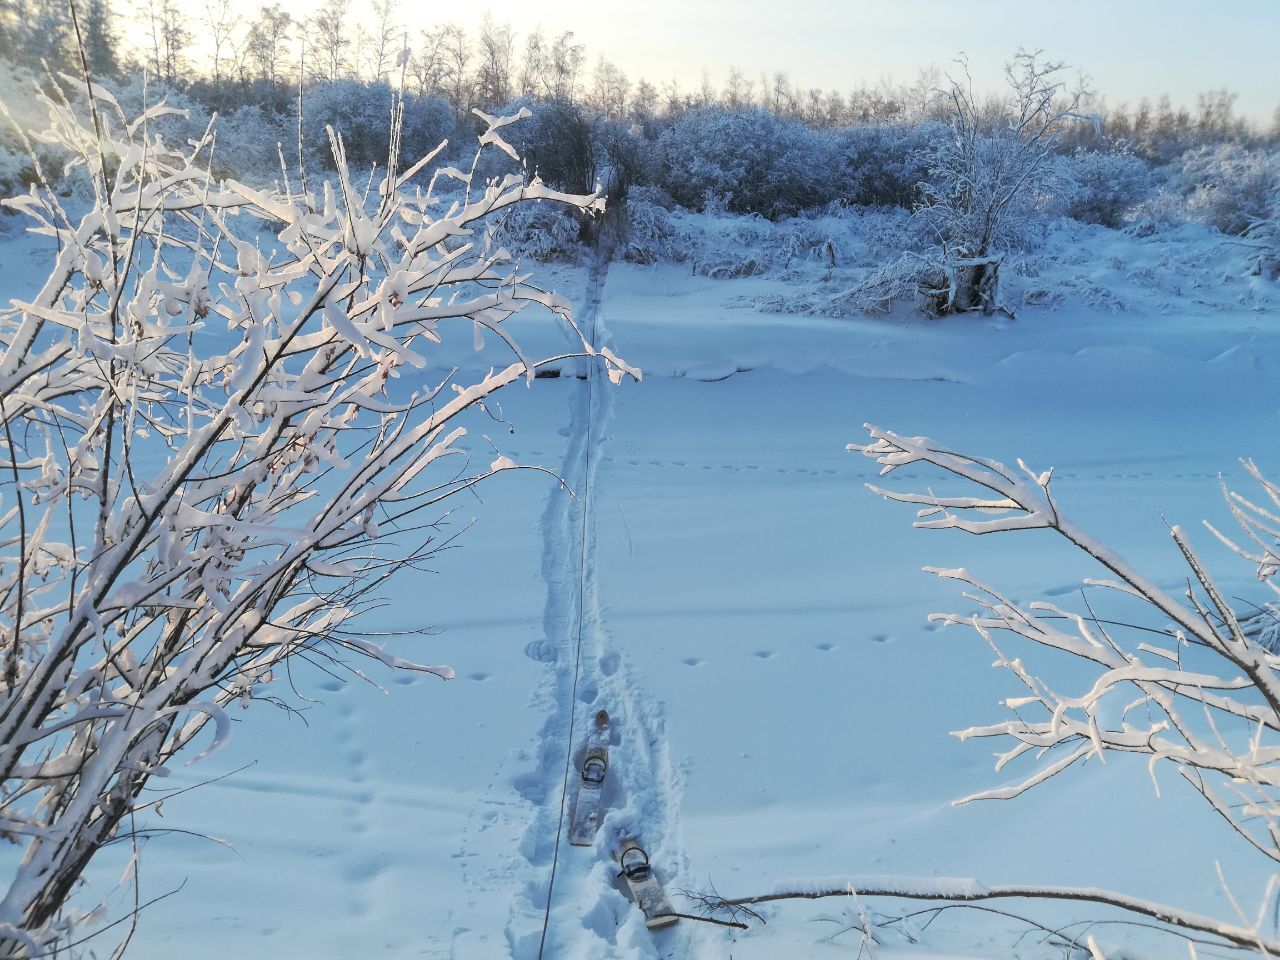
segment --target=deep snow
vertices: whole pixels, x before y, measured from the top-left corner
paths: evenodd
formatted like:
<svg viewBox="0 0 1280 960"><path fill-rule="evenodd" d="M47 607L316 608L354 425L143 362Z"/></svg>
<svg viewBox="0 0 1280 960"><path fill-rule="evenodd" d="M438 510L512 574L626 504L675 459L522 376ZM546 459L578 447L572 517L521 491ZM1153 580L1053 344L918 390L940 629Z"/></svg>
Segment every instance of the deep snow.
<svg viewBox="0 0 1280 960"><path fill-rule="evenodd" d="M1042 535L977 539L910 530L911 511L867 493L872 464L843 450L869 422L987 456L1055 469L1060 503L1154 577L1175 587L1182 573L1164 523L1223 517L1217 473L1239 478L1238 456L1280 469L1273 452L1280 356L1274 287L1240 276L1239 253L1197 228L1145 238L1075 227L1052 240L1058 258L1034 282L1077 290L1055 309L1024 308L1017 319L820 318L760 312L749 304L794 290L806 277L706 280L683 266L611 265L597 290L589 268L555 267L553 282L646 379L620 388L568 375L508 391L494 440L513 460L556 468L577 496L539 473L503 474L455 511L451 531L479 518L429 575L393 586L377 627L439 629L405 648L456 669L458 680L376 674L389 692L299 669L301 717L256 704L225 751L172 777L166 787L230 775L167 802L159 826L211 834L228 846L177 833L157 836L141 861L143 897L182 889L146 911L129 953L138 958L379 956L532 960L539 952L571 709L580 735L602 705L615 720L607 816L594 849L561 845L544 954L558 959L858 957L859 905L842 900L774 905L746 934L685 921L651 934L617 886L608 848L623 832L639 834L680 910L692 906L682 891L759 894L788 879L837 874L893 874L1100 885L1232 918L1214 863L1251 911L1267 870L1166 773L1158 801L1142 762L1089 763L1019 801L953 808L950 801L1000 780L982 743L960 743L947 732L998 717L1010 688L976 635L929 626L929 612L966 608L956 588L919 573L923 564L968 565L1018 598L1063 597L1093 570ZM924 919L880 927L879 957L1061 957L1013 920L954 910L923 931ZM1133 957L1184 955L1183 948L1139 929L1097 926L1101 943L1133 941ZM9 238L0 250L8 297L36 246ZM1200 535L1233 595L1258 597L1247 566L1224 560ZM1049 925L1105 915L1080 905L1033 911ZM124 857L95 870L96 892L117 878ZM921 906L865 902L871 914L900 915ZM571 697L581 621L581 670Z"/></svg>

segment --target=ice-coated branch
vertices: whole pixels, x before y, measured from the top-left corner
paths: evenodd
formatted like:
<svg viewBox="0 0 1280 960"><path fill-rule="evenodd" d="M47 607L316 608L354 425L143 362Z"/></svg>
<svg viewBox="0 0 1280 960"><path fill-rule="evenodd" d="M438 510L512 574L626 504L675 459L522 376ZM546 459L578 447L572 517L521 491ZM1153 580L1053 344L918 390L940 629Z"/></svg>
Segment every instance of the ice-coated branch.
<svg viewBox="0 0 1280 960"><path fill-rule="evenodd" d="M727 910L787 900L808 900L838 897L881 897L930 901L967 902L1002 899L1055 900L1075 901L1108 906L1151 918L1180 929L1214 937L1226 943L1274 956L1280 953L1280 941L1263 933L1261 922L1256 926L1224 922L1199 914L1097 888L1044 885L1009 885L989 886L972 879L852 876L823 878L779 883L768 893L737 898L707 898L706 905L713 910Z"/></svg>
<svg viewBox="0 0 1280 960"><path fill-rule="evenodd" d="M918 506L916 526L985 535L1024 530L1045 530L1067 541L1108 573L1084 582L1124 606L1124 613L1101 617L1088 598L1077 612L1046 601L1021 604L963 568L925 568L928 573L963 584L976 612L933 614L932 621L972 628L995 652L995 667L1007 672L1020 690L1004 700L1009 718L955 732L959 738L1005 740L995 769L1021 769L1013 780L957 801L1010 800L1053 779L1079 763L1116 754L1145 755L1155 790L1159 793L1158 770L1169 766L1254 850L1280 863L1280 659L1260 638L1259 615L1239 616L1180 526L1170 530L1188 586L1182 599L1173 598L1100 540L1061 513L1050 490L1052 471L1037 472L1018 461L1018 469L953 450L924 437L906 437L868 425L869 442L848 447L877 461L884 476L906 466L929 468L962 486L959 491L905 490L869 485L881 497ZM1213 920L1111 892L1034 888L983 889L982 895L1085 900L1110 904L1272 955L1277 947L1256 928ZM1242 547L1212 527L1214 533L1269 581L1276 571L1276 539L1280 529L1280 492L1247 460L1244 467L1263 492L1261 504L1223 486L1224 498L1248 545ZM1092 667L1092 677L1072 692L1004 649L1013 641L1064 653ZM843 886L811 895L839 895ZM969 896L964 889L951 891L958 900Z"/></svg>

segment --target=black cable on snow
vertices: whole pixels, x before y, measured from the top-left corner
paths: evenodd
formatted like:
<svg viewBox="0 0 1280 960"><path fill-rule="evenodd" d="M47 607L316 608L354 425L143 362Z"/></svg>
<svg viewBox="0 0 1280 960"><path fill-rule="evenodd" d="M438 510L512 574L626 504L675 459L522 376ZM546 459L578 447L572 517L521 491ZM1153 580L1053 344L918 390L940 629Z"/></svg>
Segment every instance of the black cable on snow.
<svg viewBox="0 0 1280 960"><path fill-rule="evenodd" d="M580 549L573 678L571 690L569 726L559 807L559 814L537 960L543 960L549 924L553 893L566 808L569 776L574 745L574 736L577 706L577 691L581 666L581 655L584 627L583 619L586 577L586 554L592 491L590 486L593 424L593 392L598 364L592 363L587 372L586 387L586 427L581 490L582 494L582 516ZM597 232L592 270L592 304L591 345L597 349L600 301L600 279L605 267L599 236Z"/></svg>

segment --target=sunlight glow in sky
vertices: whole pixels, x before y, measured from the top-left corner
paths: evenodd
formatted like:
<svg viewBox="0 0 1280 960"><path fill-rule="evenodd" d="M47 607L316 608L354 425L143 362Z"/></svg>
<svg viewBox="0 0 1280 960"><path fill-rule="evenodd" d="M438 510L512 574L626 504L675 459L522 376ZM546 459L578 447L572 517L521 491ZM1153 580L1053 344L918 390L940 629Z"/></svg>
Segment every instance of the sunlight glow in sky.
<svg viewBox="0 0 1280 960"><path fill-rule="evenodd" d="M1113 105L1168 93L1175 104L1194 106L1197 92L1224 87L1239 94L1238 112L1267 124L1280 100L1280 61L1276 49L1280 33L1280 0L1073 0L1053 3L1034 0L641 0L632 6L609 2L590 6L574 0L493 0L475 5L400 0L401 20L409 31L411 45L421 28L451 19L473 32L485 10L517 31L517 53L527 32L540 26L548 36L573 29L577 41L587 45L588 71L601 54L621 68L633 82L642 77L658 86L674 78L686 92L700 87L704 67L716 88L722 88L732 64L757 81L761 72L787 71L794 85L848 91L862 83L873 85L885 77L906 84L931 65L947 70L958 52L968 53L978 87L993 88L1000 80L1000 65L1020 46L1040 49L1092 78L1091 86ZM280 0L297 17L305 17L315 5L304 0ZM183 0L192 18L202 16L203 2ZM258 8L254 0L236 0L246 12ZM365 0L353 0L353 15L367 9Z"/></svg>

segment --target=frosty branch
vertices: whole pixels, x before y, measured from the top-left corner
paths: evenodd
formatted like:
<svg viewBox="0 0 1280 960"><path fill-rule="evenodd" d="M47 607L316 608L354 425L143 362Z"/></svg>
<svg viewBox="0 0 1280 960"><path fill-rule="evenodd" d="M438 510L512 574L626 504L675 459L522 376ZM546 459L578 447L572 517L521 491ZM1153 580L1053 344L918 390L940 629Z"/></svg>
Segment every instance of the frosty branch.
<svg viewBox="0 0 1280 960"><path fill-rule="evenodd" d="M448 668L404 661L358 633L359 616L388 577L430 551L443 500L516 463L503 456L475 471L462 443L466 412L556 357L533 359L507 331L506 321L532 304L544 308L570 331L572 356L598 357L614 382L639 374L607 350L597 350L574 325L566 300L531 283L487 237L486 217L531 198L599 211L599 197L564 194L515 174L482 184L460 170L438 170L425 191L415 180L432 156L401 172L394 148L382 175L359 188L345 162L342 139L330 132L338 173L317 195L285 187L263 192L232 181L215 184L205 170L213 134L177 152L149 130L163 105L130 122L110 95L70 79L66 95L48 100L53 126L39 137L72 153L93 184L95 203L76 218L41 184L6 204L29 217L60 251L49 277L34 297L0 313L0 833L25 848L21 863L0 903L0 957L45 953L98 917L66 906L89 861L142 805L140 793L212 721L216 748L230 729L225 707L254 699L290 657L341 664L352 654L448 678ZM446 326L459 322L500 342L511 362L471 382L428 361ZM480 147L514 154L501 129L517 117L486 117ZM252 243L243 222L274 224L275 238ZM435 190L440 176L466 185L451 199Z"/></svg>
<svg viewBox="0 0 1280 960"><path fill-rule="evenodd" d="M869 484L882 497L919 506L915 527L983 536L1030 530L1051 531L1099 564L1106 576L1084 582L1125 607L1123 616L1101 618L1090 600L1081 613L1047 601L1020 604L963 568L926 568L929 573L964 584L977 613L932 615L934 621L968 626L982 636L996 654L995 666L1011 675L1020 692L1004 701L1011 718L958 731L958 738L1000 738L1007 744L995 767L1021 770L1010 783L958 800L1012 799L1055 778L1080 761L1109 754L1144 755L1157 793L1159 771L1170 766L1240 838L1273 862L1280 862L1280 663L1265 635L1277 614L1273 603L1244 618L1237 614L1179 526L1170 533L1189 574L1183 596L1171 596L1112 549L1061 513L1052 491L1052 470L1037 472L1019 460L1016 468L959 452L922 437L906 437L868 425L870 442L848 447L878 462L883 476L905 467L928 468L963 485L957 492L903 491ZM1109 890L1042 886L985 886L972 881L917 881L901 878L857 878L836 883L783 884L771 894L707 903L713 909L727 909L777 900L848 895L897 897L964 902L988 898L1069 899L1111 906L1273 957L1280 944L1263 931L1280 886L1274 874L1255 918L1224 921ZM1224 487L1227 504L1241 531L1240 543L1209 527L1275 592L1274 576L1280 568L1280 487L1267 480L1254 463L1244 465L1263 493L1259 503ZM1010 641L1029 643L1074 657L1094 668L1091 680L1080 690L1066 691L1005 650Z"/></svg>
<svg viewBox="0 0 1280 960"><path fill-rule="evenodd" d="M966 584L979 613L933 615L940 623L970 625L996 652L996 666L1010 672L1024 693L1004 701L1013 718L957 732L960 738L1003 738L1011 744L998 758L997 771L1026 758L1036 761L1013 782L961 800L1010 799L1049 780L1077 762L1111 752L1146 755L1154 786L1159 768L1169 764L1240 837L1272 861L1280 861L1280 741L1280 681L1275 673L1280 659L1259 637L1258 626L1274 614L1267 608L1244 620L1235 612L1179 526L1170 532L1189 573L1185 595L1175 598L1058 510L1051 488L1052 471L1035 472L1019 460L1016 471L994 461L957 453L925 438L907 438L868 425L871 442L849 447L877 461L886 475L906 465L928 466L969 485L959 496L870 488L888 499L919 505L916 526L928 529L955 529L978 535L1033 529L1051 530L1097 562L1109 576L1085 582L1138 608L1121 623L1099 620L1091 603L1082 614L1045 601L1021 605L963 569L928 569L931 573ZM1265 507L1224 488L1227 502L1249 549L1213 532L1256 569L1259 579L1274 591L1280 493L1251 462L1245 465L1267 498ZM1092 686L1075 693L1063 692L1003 649L1007 636L1065 653L1096 667ZM1265 951L1260 932L1261 916L1251 941ZM1213 931L1240 944L1224 924ZM1182 915L1168 922L1188 927Z"/></svg>

